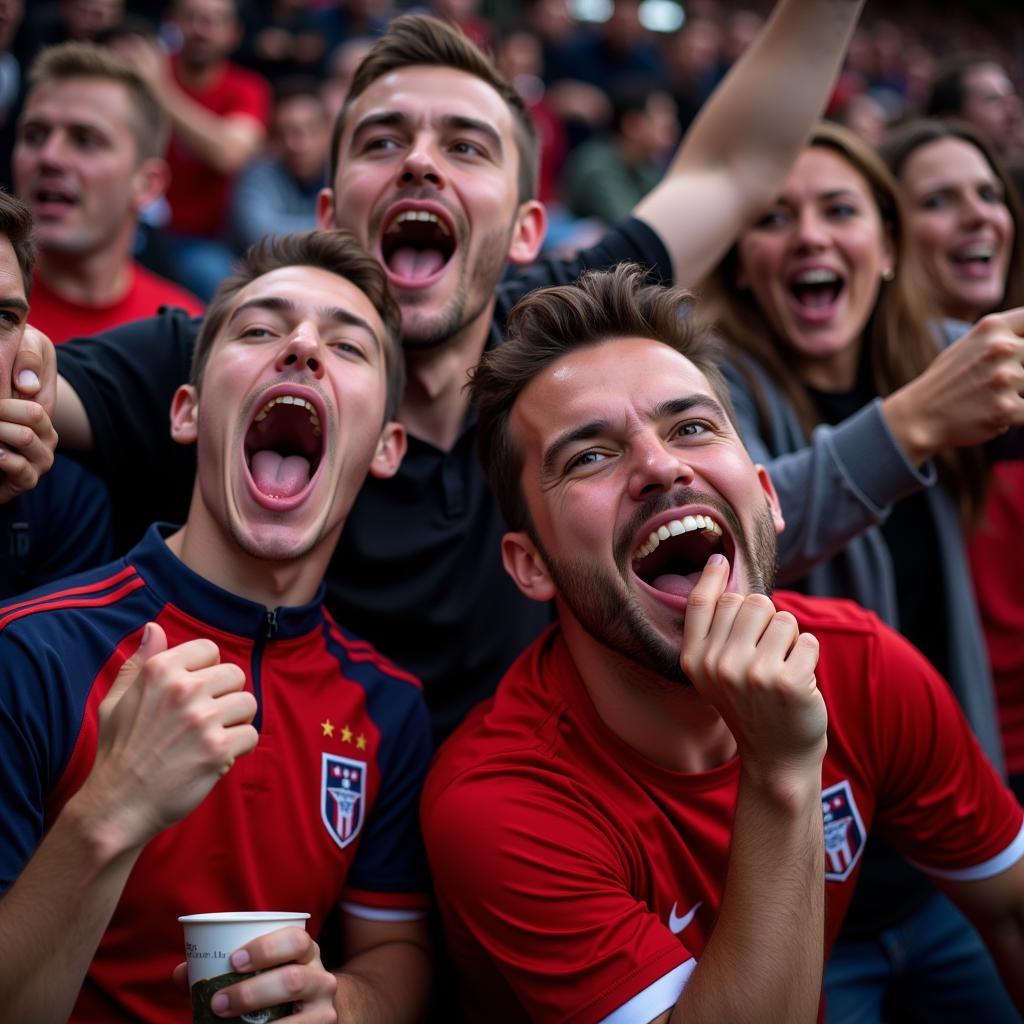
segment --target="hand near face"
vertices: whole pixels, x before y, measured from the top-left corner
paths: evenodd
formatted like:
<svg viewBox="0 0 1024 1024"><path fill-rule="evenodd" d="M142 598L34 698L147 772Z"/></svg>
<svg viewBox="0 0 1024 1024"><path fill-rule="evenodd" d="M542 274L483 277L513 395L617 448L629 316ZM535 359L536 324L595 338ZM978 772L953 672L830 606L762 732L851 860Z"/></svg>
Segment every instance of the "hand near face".
<svg viewBox="0 0 1024 1024"><path fill-rule="evenodd" d="M118 55L137 72L159 96L170 77L170 67L167 54L157 41L137 36L129 36L117 41L116 48Z"/></svg>
<svg viewBox="0 0 1024 1024"><path fill-rule="evenodd" d="M1024 307L983 317L969 332L943 351L923 374L883 401L883 413L908 458L916 464L948 448L983 443L1013 427L1024 423Z"/></svg>
<svg viewBox="0 0 1024 1024"><path fill-rule="evenodd" d="M221 664L216 644L204 639L191 640L168 650L163 628L151 622L135 655L125 662L99 709L99 733L94 767L75 799L84 810L103 822L105 836L117 849L134 850L191 812L240 756L254 749L258 736L251 723L257 709L254 695L244 691L245 673L235 664Z"/></svg>
<svg viewBox="0 0 1024 1024"><path fill-rule="evenodd" d="M743 595L725 592L729 571L728 562L720 556L713 556L687 600L680 665L701 696L716 708L734 736L744 770L757 771L766 778L819 766L824 755L827 712L814 675L818 659L818 642L812 635L800 633L795 619L790 613L776 610L770 598L762 594Z"/></svg>
<svg viewBox="0 0 1024 1024"><path fill-rule="evenodd" d="M329 1024L338 1021L334 998L338 979L322 965L318 946L309 934L301 928L289 927L269 933L252 941L233 953L230 959L232 968L240 973L261 972L250 978L223 989L212 997L211 1006L220 1016L234 1017L290 1002L294 1003L296 1013L282 1020ZM187 989L187 965L182 963L174 971L174 981L180 988Z"/></svg>

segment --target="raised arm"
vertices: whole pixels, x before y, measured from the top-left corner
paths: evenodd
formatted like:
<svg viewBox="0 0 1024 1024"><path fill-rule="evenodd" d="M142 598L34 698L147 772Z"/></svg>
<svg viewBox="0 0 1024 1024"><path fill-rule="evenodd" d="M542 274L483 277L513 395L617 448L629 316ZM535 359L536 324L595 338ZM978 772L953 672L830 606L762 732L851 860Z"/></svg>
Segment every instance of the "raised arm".
<svg viewBox="0 0 1024 1024"><path fill-rule="evenodd" d="M752 216L774 199L778 188L825 107L864 0L779 0L766 26L709 99L687 133L663 181L636 206L635 214L659 232L671 255L676 284L693 287L716 265Z"/></svg>

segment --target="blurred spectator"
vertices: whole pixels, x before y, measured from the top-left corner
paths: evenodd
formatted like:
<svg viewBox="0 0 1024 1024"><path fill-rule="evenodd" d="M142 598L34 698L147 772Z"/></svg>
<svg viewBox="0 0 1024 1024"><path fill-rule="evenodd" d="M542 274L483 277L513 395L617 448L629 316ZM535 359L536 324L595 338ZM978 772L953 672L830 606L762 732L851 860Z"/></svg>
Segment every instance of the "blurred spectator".
<svg viewBox="0 0 1024 1024"><path fill-rule="evenodd" d="M238 45L241 28L233 0L176 0L172 15L181 33L181 51L169 60L159 46L138 36L123 40L118 49L149 84L171 118L173 128L168 158L173 178L167 193L171 209L169 239L185 285L207 301L231 268L231 253L225 241L231 189L238 174L263 148L270 109L270 90L264 78L228 60Z"/></svg>
<svg viewBox="0 0 1024 1024"><path fill-rule="evenodd" d="M547 67L549 78L556 80L562 78L581 80L609 93L619 79L647 78L667 87L667 74L661 55L639 18L639 0L613 0L611 14L605 22L578 31L559 47L551 59L556 63Z"/></svg>
<svg viewBox="0 0 1024 1024"><path fill-rule="evenodd" d="M349 91L355 71L373 44L373 39L369 37L354 37L336 47L328 59L326 76L321 85L321 92L329 122L333 124L343 105Z"/></svg>
<svg viewBox="0 0 1024 1024"><path fill-rule="evenodd" d="M198 314L203 308L193 295L137 265L131 257L140 211L165 191L170 173L162 157L168 133L167 119L146 83L111 52L88 43L68 43L42 51L30 71L28 92L12 161L17 192L34 213L38 261L33 282L32 323L58 344L76 335L91 335L130 320L154 314L162 305L178 305Z"/></svg>
<svg viewBox="0 0 1024 1024"><path fill-rule="evenodd" d="M391 12L390 0L338 0L316 12L314 27L324 42L327 53L332 54L344 43L357 38L375 38L384 32Z"/></svg>
<svg viewBox="0 0 1024 1024"><path fill-rule="evenodd" d="M997 61L985 56L975 55L962 57L940 68L936 75L926 113L931 117L960 119L982 131L1004 156L1010 155L1021 116L1021 101L1012 82L1003 67Z"/></svg>
<svg viewBox="0 0 1024 1024"><path fill-rule="evenodd" d="M249 165L239 178L232 201L231 232L237 251L242 251L266 234L281 234L311 229L316 226L317 193L325 186L331 127L316 79L293 79L282 83L277 92L271 124L271 140L268 154Z"/></svg>
<svg viewBox="0 0 1024 1024"><path fill-rule="evenodd" d="M30 7L27 28L28 39L26 56L31 58L42 48L68 41L94 41L99 33L120 21L124 13L124 0L56 0L56 2L37 4Z"/></svg>
<svg viewBox="0 0 1024 1024"><path fill-rule="evenodd" d="M764 20L762 15L754 11L741 8L730 12L722 42L722 62L727 66L731 66L754 40L763 28Z"/></svg>
<svg viewBox="0 0 1024 1024"><path fill-rule="evenodd" d="M571 155L563 175L563 188L566 205L576 217L595 217L609 226L625 218L641 199L658 183L664 172L667 161L679 138L679 124L674 100L665 92L652 87L649 81L617 84L612 93L613 121L610 131L585 143Z"/></svg>
<svg viewBox="0 0 1024 1024"><path fill-rule="evenodd" d="M853 93L833 115L835 121L848 128L873 148L877 148L885 140L888 127L888 115L884 106L869 92Z"/></svg>
<svg viewBox="0 0 1024 1024"><path fill-rule="evenodd" d="M244 34L237 60L273 81L296 75L320 73L325 53L325 42L317 30L316 17L306 0L257 0L242 7Z"/></svg>
<svg viewBox="0 0 1024 1024"><path fill-rule="evenodd" d="M689 125L722 76L722 34L717 22L706 18L691 18L670 40L668 46L668 69L679 118L684 127Z"/></svg>
<svg viewBox="0 0 1024 1024"><path fill-rule="evenodd" d="M498 68L523 99L537 127L540 143L540 171L538 181L537 198L547 205L559 199L559 182L568 147L568 138L564 123L549 95L543 77L543 47L541 39L530 29L523 28L509 31L503 34L498 41L494 59Z"/></svg>
<svg viewBox="0 0 1024 1024"><path fill-rule="evenodd" d="M481 16L479 0L429 0L426 12L431 14L456 26L479 47L486 52L491 52L494 46L496 34L493 26L486 18Z"/></svg>
<svg viewBox="0 0 1024 1024"><path fill-rule="evenodd" d="M21 62L11 49L12 42L22 22L24 10L22 0L0 0L0 186L8 190L12 188L10 164L15 135L17 116L22 104L24 90Z"/></svg>

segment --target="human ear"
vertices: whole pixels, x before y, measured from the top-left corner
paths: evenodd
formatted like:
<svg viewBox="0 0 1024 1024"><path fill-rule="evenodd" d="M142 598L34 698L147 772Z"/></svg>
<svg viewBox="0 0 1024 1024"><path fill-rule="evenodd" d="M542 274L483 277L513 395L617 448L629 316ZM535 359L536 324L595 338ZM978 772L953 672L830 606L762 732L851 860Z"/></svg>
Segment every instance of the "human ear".
<svg viewBox="0 0 1024 1024"><path fill-rule="evenodd" d="M544 205L533 199L520 204L509 248L508 261L517 265L526 265L534 262L541 249L547 229L547 214Z"/></svg>
<svg viewBox="0 0 1024 1024"><path fill-rule="evenodd" d="M324 187L319 192L317 196L316 223L319 230L329 231L336 228L334 217L334 193L332 188Z"/></svg>
<svg viewBox="0 0 1024 1024"><path fill-rule="evenodd" d="M396 421L387 421L383 427L375 453L369 467L369 473L376 478L384 479L392 477L397 471L407 448L407 436L404 426Z"/></svg>
<svg viewBox="0 0 1024 1024"><path fill-rule="evenodd" d="M760 485L766 497L771 514L776 534L781 534L785 526L780 503L766 467L761 464L756 464L755 468L757 472Z"/></svg>
<svg viewBox="0 0 1024 1024"><path fill-rule="evenodd" d="M178 444L192 444L196 442L198 434L198 391L192 384L180 385L173 397L170 414L171 436Z"/></svg>
<svg viewBox="0 0 1024 1024"><path fill-rule="evenodd" d="M543 558L534 543L526 533L521 531L505 533L502 542L502 556L504 567L524 595L533 600L544 602L551 600L555 595L555 587Z"/></svg>

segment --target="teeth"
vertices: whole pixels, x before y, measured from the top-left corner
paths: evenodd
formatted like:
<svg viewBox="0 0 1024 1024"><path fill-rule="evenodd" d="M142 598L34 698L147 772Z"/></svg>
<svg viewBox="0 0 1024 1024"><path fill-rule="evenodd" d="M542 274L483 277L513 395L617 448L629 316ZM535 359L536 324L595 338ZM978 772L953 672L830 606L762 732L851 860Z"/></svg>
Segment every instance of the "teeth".
<svg viewBox="0 0 1024 1024"><path fill-rule="evenodd" d="M818 268L805 271L795 276L794 283L801 285L832 284L837 283L839 279L838 275L833 271L823 268Z"/></svg>
<svg viewBox="0 0 1024 1024"><path fill-rule="evenodd" d="M254 417L254 423L264 420L274 406L279 404L284 405L293 405L305 408L309 415L310 421L313 426L315 435L320 437L321 425L318 414L310 402L300 397L291 395L280 395L266 403Z"/></svg>
<svg viewBox="0 0 1024 1024"><path fill-rule="evenodd" d="M662 541L667 539L671 536L678 536L688 532L705 531L721 536L723 532L721 526L710 517L699 514L684 516L681 520L677 519L661 525L649 535L647 539L637 550L634 555L635 560L642 559L654 551Z"/></svg>
<svg viewBox="0 0 1024 1024"><path fill-rule="evenodd" d="M399 225L406 222L432 223L447 237L450 233L448 227L436 214L422 210L407 210L400 213L392 222L389 228L389 232L396 231Z"/></svg>
<svg viewBox="0 0 1024 1024"><path fill-rule="evenodd" d="M959 260L968 260L975 259L990 260L993 256L993 249L990 245L984 244L979 244L970 247L959 253L956 258Z"/></svg>

